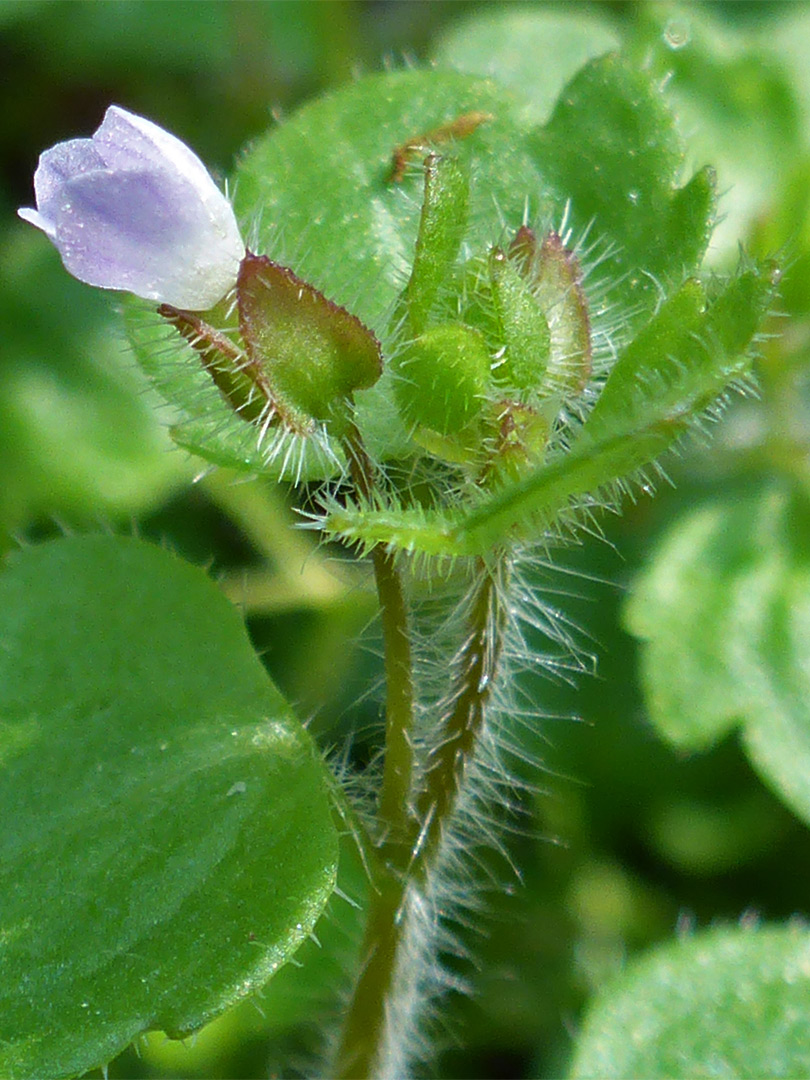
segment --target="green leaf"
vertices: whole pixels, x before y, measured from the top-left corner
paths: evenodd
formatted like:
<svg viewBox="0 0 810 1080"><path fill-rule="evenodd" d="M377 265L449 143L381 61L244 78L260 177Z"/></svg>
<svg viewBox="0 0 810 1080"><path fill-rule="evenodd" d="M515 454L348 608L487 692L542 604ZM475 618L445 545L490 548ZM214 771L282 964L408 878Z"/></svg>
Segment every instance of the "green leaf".
<svg viewBox="0 0 810 1080"><path fill-rule="evenodd" d="M673 438L682 428L683 424L712 402L734 378L744 374L751 363L745 355L773 296L773 266L767 265L742 272L709 303L703 288L696 280L688 280L621 353L584 428L582 438L587 443L661 423L673 426Z"/></svg>
<svg viewBox="0 0 810 1080"><path fill-rule="evenodd" d="M6 231L0 250L0 319L4 325L3 360L0 369L0 548L3 533L26 527L36 516L58 514L72 522L113 515L126 518L154 508L190 471L183 454L174 453L155 411L159 401L127 354L126 344L117 332L109 298L66 275L58 256L34 231L23 228Z"/></svg>
<svg viewBox="0 0 810 1080"><path fill-rule="evenodd" d="M648 74L614 56L608 56L590 63L567 85L547 126L535 133L533 147L547 179L562 199L570 199L570 221L575 237L589 233L589 240L600 239L612 252L606 263L614 280L610 299L629 315L634 308L637 318L654 307L660 297L697 267L705 251L713 227L714 185L712 170L702 169L683 188L676 187L682 168L682 150L663 94L652 86Z"/></svg>
<svg viewBox="0 0 810 1080"><path fill-rule="evenodd" d="M0 769L0 813L5 824L0 841L0 932L4 977L0 986L0 1072L11 1079L70 1076L109 1060L141 1032L155 1027L176 1035L193 1030L263 984L306 937L332 891L337 849L321 761L307 735L253 654L239 616L201 571L141 541L100 537L61 540L15 554L0 577Z"/></svg>
<svg viewBox="0 0 810 1080"><path fill-rule="evenodd" d="M810 1019L808 1013L810 934L803 925L749 929L729 927L712 929L658 948L635 963L599 995L586 1016L570 1073L571 1080L643 1077L652 1080L680 1080L684 1077L789 1078L810 1074Z"/></svg>
<svg viewBox="0 0 810 1080"><path fill-rule="evenodd" d="M600 281L610 281L610 318L623 334L659 301L660 290L679 284L700 259L709 236L713 205L711 177L701 172L683 189L676 189L683 158L663 98L647 77L612 57L591 64L570 84L546 129L532 132L521 113L519 102L495 84L453 72L407 71L369 77L308 105L253 146L237 170L236 205L254 249L269 256L360 319L382 342L384 354L394 351L392 315L416 259L417 320L423 319L459 246L466 199L462 177L470 175L469 209L462 252L482 258L520 224L566 223L576 244L590 231L601 259ZM273 471L254 430L228 411L198 363L167 354L165 326L132 331L137 350L172 402L186 414L174 437L212 461L253 470ZM358 396L358 423L372 455L389 458L413 452L406 428L395 412L390 375ZM422 216L425 182L419 158L435 147L441 155L449 145L454 162L440 184L428 184L428 207ZM305 458L304 477L335 472L326 455L322 464ZM413 166L400 168L406 148L413 148ZM440 240L427 258L427 231Z"/></svg>
<svg viewBox="0 0 810 1080"><path fill-rule="evenodd" d="M803 499L779 488L768 488L736 501L720 501L700 507L680 521L663 537L648 569L637 581L624 613L629 630L642 640L641 671L651 719L662 736L678 748L701 750L711 745L735 725L741 725L745 750L764 779L805 822L810 822L810 677L807 658L810 635L810 562L806 542L809 513Z"/></svg>
<svg viewBox="0 0 810 1080"><path fill-rule="evenodd" d="M546 122L564 85L587 61L618 48L621 41L611 22L592 10L571 12L528 9L521 6L504 5L477 11L467 18L454 22L439 40L432 56L436 64L475 75L494 78L526 101L525 111L526 119L533 123Z"/></svg>

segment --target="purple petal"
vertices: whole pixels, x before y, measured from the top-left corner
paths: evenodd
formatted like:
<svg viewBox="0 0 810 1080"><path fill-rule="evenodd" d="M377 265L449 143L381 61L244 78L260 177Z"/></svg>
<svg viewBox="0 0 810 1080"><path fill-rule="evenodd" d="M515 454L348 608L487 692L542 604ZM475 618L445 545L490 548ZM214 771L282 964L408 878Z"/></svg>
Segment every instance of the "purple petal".
<svg viewBox="0 0 810 1080"><path fill-rule="evenodd" d="M244 249L236 234L236 242L212 232L212 220L190 185L178 177L152 172L112 172L108 170L85 174L65 183L60 191L60 206L54 216L57 232L56 243L68 272L83 281L100 287L127 290L145 298L199 311L213 305L233 286Z"/></svg>
<svg viewBox="0 0 810 1080"><path fill-rule="evenodd" d="M51 201L58 196L64 183L81 174L104 167L103 159L94 145L92 139L76 139L60 143L42 153L34 177L34 186L38 211L46 218L50 218Z"/></svg>
<svg viewBox="0 0 810 1080"><path fill-rule="evenodd" d="M192 183L202 195L212 189L218 197L223 198L201 160L180 140L149 120L131 113L118 106L110 106L92 140L109 169L124 171L157 168L163 170L172 170Z"/></svg>

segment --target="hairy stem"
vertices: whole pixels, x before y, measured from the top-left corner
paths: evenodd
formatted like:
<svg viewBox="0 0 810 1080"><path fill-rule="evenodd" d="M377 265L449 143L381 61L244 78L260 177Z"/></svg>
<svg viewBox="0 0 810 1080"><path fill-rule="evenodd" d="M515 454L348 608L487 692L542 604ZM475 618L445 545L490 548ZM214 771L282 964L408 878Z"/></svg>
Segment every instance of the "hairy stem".
<svg viewBox="0 0 810 1080"><path fill-rule="evenodd" d="M400 847L405 840L410 816L410 800L413 770L412 730L413 726L414 692L409 617L400 573L392 554L377 545L371 554L380 606L383 632L386 684L386 730L384 771L379 802L379 813L383 836L383 847ZM352 476L357 490L364 499L372 502L376 487L374 469L366 453L357 429L351 427L345 441Z"/></svg>
<svg viewBox="0 0 810 1080"><path fill-rule="evenodd" d="M401 790L401 775L388 791L390 799L398 788L402 791L397 822L407 827L407 843L389 833L381 845L382 869L374 883L362 953L361 971L348 1010L334 1072L342 1080L378 1077L390 1052L389 1038L407 1037L407 1032L389 1032L389 1015L398 993L407 993L409 988L398 986L398 959L408 930L408 890L423 888L441 857L441 844L456 808L483 725L498 658L501 621L497 582L492 570L480 560L477 566L478 581L469 610L466 635L455 664L452 689L440 706L446 723L418 794L415 787L412 755L409 760L410 791ZM408 813L411 802L418 802L416 815Z"/></svg>
<svg viewBox="0 0 810 1080"><path fill-rule="evenodd" d="M468 621L468 631L458 659L454 683L442 706L447 719L442 738L431 755L425 785L418 806L418 819L423 823L420 837L414 847L414 873L419 877L426 876L433 864L441 844L441 839L454 810L481 732L496 673L501 641L502 608L499 602L498 584L492 570L480 559L478 565L478 586L473 596Z"/></svg>
<svg viewBox="0 0 810 1080"><path fill-rule="evenodd" d="M381 841L371 894L362 954L362 969L348 1011L335 1064L335 1076L340 1079L372 1077L385 1029L385 1004L391 993L399 936L397 913L403 900L404 868L409 854L408 839L413 778L413 748L412 739L414 695L409 617L401 577L393 556L378 545L371 554L380 604L384 646L386 685L386 745L383 776L378 806ZM376 489L376 476L356 427L349 429L344 442L355 487L363 499L372 503Z"/></svg>

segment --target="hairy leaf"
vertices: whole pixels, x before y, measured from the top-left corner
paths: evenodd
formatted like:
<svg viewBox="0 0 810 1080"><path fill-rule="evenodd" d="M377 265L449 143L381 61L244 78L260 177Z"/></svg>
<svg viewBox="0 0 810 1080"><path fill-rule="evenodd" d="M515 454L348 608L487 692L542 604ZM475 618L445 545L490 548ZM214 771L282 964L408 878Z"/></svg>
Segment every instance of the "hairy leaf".
<svg viewBox="0 0 810 1080"><path fill-rule="evenodd" d="M643 1077L653 1080L679 1080L684 1077L793 1078L810 1073L810 1020L806 1005L810 984L810 932L802 925L750 929L730 927L712 929L659 948L633 964L615 982L604 989L589 1010L578 1041L570 1074L571 1080Z"/></svg>
<svg viewBox="0 0 810 1080"><path fill-rule="evenodd" d="M741 724L745 749L763 778L805 822L810 822L810 583L810 562L806 542L809 513L803 497L778 488L767 488L734 502L730 500L706 504L684 517L664 536L649 568L637 582L625 612L629 629L642 640L641 666L650 716L660 733L676 747L706 749L734 725Z"/></svg>

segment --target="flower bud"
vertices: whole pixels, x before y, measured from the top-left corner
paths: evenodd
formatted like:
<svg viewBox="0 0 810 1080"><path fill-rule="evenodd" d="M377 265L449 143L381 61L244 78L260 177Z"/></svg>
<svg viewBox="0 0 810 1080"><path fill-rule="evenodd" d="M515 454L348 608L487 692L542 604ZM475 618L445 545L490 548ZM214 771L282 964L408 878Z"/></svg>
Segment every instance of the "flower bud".
<svg viewBox="0 0 810 1080"><path fill-rule="evenodd" d="M486 396L490 371L490 360L482 336L477 330L459 323L444 323L429 329L404 347L394 360L394 367L398 376L395 389L400 410L406 420L443 435L457 435L479 415Z"/></svg>
<svg viewBox="0 0 810 1080"><path fill-rule="evenodd" d="M246 253L230 203L217 187L199 158L182 142L152 122L112 105L93 137L62 142L42 153L34 178L37 209L21 208L18 215L46 233L57 249L67 270L81 281L103 288L126 290L144 298L195 312L211 308L235 285L240 261Z"/></svg>

